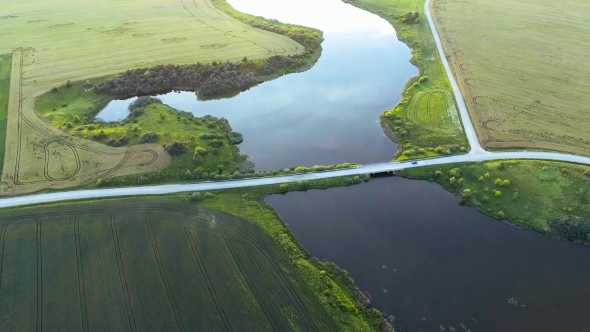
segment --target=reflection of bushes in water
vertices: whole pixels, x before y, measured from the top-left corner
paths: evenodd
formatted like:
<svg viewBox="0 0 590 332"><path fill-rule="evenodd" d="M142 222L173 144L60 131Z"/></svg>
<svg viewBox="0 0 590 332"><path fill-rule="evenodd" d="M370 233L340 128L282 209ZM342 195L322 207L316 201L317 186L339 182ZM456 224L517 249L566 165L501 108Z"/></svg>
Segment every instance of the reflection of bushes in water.
<svg viewBox="0 0 590 332"><path fill-rule="evenodd" d="M571 238L582 239L590 239L590 220L581 217L575 216L559 216L561 217L549 218L548 223L551 229L561 234Z"/></svg>

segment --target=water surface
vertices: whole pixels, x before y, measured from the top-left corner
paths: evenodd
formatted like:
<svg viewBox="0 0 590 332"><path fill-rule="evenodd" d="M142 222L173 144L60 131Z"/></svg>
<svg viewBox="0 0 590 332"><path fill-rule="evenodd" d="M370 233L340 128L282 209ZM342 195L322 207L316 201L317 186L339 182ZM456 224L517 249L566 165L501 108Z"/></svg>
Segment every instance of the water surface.
<svg viewBox="0 0 590 332"><path fill-rule="evenodd" d="M181 110L188 111L200 116L209 114L227 118L234 130L244 134L244 141L240 146L241 153L248 154L259 170L286 168L299 165L333 164L345 162L367 163L389 161L398 147L384 135L378 122L379 116L383 111L394 106L399 100L404 84L410 77L418 74L417 69L409 63L411 53L407 46L398 40L391 25L379 17L337 0L312 1L308 0L230 0L230 4L241 11L276 19L286 22L310 26L324 31L323 53L315 66L306 72L287 75L255 87L232 98L199 102L193 92L174 93L158 96L164 103ZM126 102L119 101L118 105L103 110L97 117L106 121L120 120L127 115Z"/></svg>
<svg viewBox="0 0 590 332"><path fill-rule="evenodd" d="M394 316L400 331L443 331L453 331L503 331L590 331L590 248L569 242L554 239L532 231L523 230L486 216L469 207L460 207L458 199L434 183L398 178L373 179L368 183L352 187L289 193L267 197L267 202L274 208L291 230L301 245L313 256L332 262L347 270L358 286L371 294L373 306Z"/></svg>

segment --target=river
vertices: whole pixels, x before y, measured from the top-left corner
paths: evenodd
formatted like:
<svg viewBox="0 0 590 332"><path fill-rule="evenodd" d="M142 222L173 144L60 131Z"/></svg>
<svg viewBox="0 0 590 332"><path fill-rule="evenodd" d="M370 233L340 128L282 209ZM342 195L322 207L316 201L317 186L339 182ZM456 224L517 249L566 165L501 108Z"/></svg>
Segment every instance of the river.
<svg viewBox="0 0 590 332"><path fill-rule="evenodd" d="M345 162L366 163L389 161L397 149L397 145L385 136L378 122L380 113L399 102L405 81L419 72L409 61L411 55L409 48L398 40L391 25L379 17L337 0L312 1L308 0L269 1L255 0L231 0L230 4L240 11L277 19L284 22L305 25L320 29L324 32L323 52L318 62L310 70L300 73L287 75L254 87L232 98L200 102L192 92L170 93L158 96L166 104L183 111L189 111L199 116L208 114L227 118L234 130L244 134L244 142L239 146L241 152L249 155L258 170L279 169L300 165L306 166L336 164ZM126 117L129 100L112 102L96 117L106 121L115 121Z"/></svg>
<svg viewBox="0 0 590 332"><path fill-rule="evenodd" d="M533 231L523 230L486 216L472 208L459 206L459 199L435 183L397 178L371 179L368 183L350 187L272 195L266 200L276 211L294 234L298 241L311 255L326 261L331 261L348 271L358 287L371 293L373 307L394 316L399 331L448 331L501 331L590 331L590 248L569 242L554 239Z"/></svg>

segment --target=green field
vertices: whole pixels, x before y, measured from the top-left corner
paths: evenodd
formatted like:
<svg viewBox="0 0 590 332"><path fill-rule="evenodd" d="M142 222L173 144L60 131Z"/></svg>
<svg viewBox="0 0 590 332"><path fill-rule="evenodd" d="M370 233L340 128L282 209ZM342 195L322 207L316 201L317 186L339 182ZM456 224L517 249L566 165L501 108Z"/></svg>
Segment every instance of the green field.
<svg viewBox="0 0 590 332"><path fill-rule="evenodd" d="M428 23L423 13L424 0L400 0L396 1L380 0L347 0L346 2L378 15L388 21L396 30L398 38L409 46L412 50L412 57L411 62L418 67L420 75L409 80L404 89L401 102L392 109L384 112L381 117L382 124L389 136L401 143L398 152L395 157L397 161L447 154L462 153L468 149L467 143L449 83L441 61ZM406 20L406 14L417 12L419 16L414 20Z"/></svg>
<svg viewBox="0 0 590 332"><path fill-rule="evenodd" d="M6 135L6 126L8 107L8 99L10 91L10 75L12 63L12 54L6 54L4 55L0 55L0 134L0 161L4 159L4 155ZM2 173L2 163L0 162L0 177Z"/></svg>
<svg viewBox="0 0 590 332"><path fill-rule="evenodd" d="M459 84L479 138L483 146L491 148L533 148L589 155L590 135L587 128L590 123L589 66L586 56L590 47L588 35L590 8L588 0L498 0L494 1L482 0L457 1L443 0L433 0L431 11L445 49Z"/></svg>
<svg viewBox="0 0 590 332"><path fill-rule="evenodd" d="M268 206L233 195L217 194L207 201L207 206L237 214L245 210L248 218L255 210L258 217L255 223L224 213L203 208L196 204L169 198L121 199L82 203L70 203L0 211L1 260L0 265L0 320L4 330L91 331L120 330L143 331L221 331L225 330L242 331L329 331L333 330L368 331L373 329L339 285L341 277L320 271L319 267L334 271L332 266L309 261L293 239Z"/></svg>
<svg viewBox="0 0 590 332"><path fill-rule="evenodd" d="M590 242L590 238L569 236L551 228L548 219L568 216L584 218L590 220L590 195L588 191L590 184L590 167L558 162L508 160L467 164L445 165L404 170L401 175L406 177L427 179L438 182L450 191L463 197L464 203L471 205L486 214L499 219L505 219L522 227L529 228L554 236L573 240Z"/></svg>

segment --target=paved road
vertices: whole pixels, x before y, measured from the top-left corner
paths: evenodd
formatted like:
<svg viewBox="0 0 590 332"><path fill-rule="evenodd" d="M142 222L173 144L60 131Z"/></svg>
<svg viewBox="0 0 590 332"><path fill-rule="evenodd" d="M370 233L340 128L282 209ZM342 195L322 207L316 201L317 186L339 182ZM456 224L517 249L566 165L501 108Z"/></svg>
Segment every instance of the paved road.
<svg viewBox="0 0 590 332"><path fill-rule="evenodd" d="M83 190L15 197L0 200L0 208L7 207L72 200L124 196L156 195L196 191L216 190L286 183L307 180L321 179L352 175L368 174L395 171L409 168L466 162L485 161L507 159L539 159L569 162L590 165L590 157L586 157L561 153L545 152L530 152L526 151L514 152L489 152L484 150L479 142L459 88L444 54L438 33L435 28L429 8L430 0L426 0L424 9L450 82L458 105L462 121L471 149L469 153L465 155L433 158L424 160L420 160L415 163L409 162L398 163L396 162L364 165L357 168L324 172L251 179L187 184L164 185L122 188Z"/></svg>
<svg viewBox="0 0 590 332"><path fill-rule="evenodd" d="M307 180L321 179L352 175L368 174L395 171L405 169L419 167L454 163L510 159L542 159L586 164L590 165L590 158L558 153L534 152L499 152L497 153L488 153L470 154L419 160L414 164L410 162L396 163L398 162L364 165L356 168L324 172L261 178L199 183L118 188L83 190L24 196L8 198L0 200L0 208L42 203L70 200L124 196L156 195L185 192L215 190L286 183Z"/></svg>

